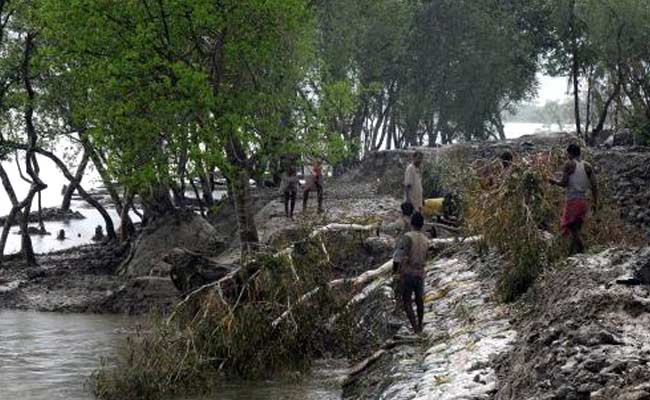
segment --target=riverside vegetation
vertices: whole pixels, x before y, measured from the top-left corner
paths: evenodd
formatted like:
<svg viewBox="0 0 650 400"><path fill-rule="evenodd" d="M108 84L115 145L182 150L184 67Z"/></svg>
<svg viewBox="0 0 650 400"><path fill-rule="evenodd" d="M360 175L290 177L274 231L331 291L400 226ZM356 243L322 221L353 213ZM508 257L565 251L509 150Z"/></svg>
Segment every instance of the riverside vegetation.
<svg viewBox="0 0 650 400"><path fill-rule="evenodd" d="M563 254L552 239L561 194L547 187L545 178L559 167L558 147L532 151L522 144L510 173L500 175L491 165L491 139L505 139L503 115L536 94L538 73L567 77L572 87L575 140L592 145L609 131L628 130L637 143L647 143L650 131L649 60L650 11L646 1L630 0L439 0L343 0L321 1L295 0L126 0L121 2L89 0L2 0L0 10L0 180L10 203L0 239L0 262L22 276L3 297L20 304L20 289L43 278L57 288L56 274L71 270L38 264L67 256L65 252L50 257L35 255L29 232L35 214L39 232L45 231L42 198L48 188L41 172L43 159L51 160L69 182L60 207L66 211L75 192L102 216L106 265L112 301L137 302L147 286L160 285L169 304L172 285L164 256L176 249L222 262L219 280L199 289L131 341L117 368L107 364L94 375L94 392L102 398L155 397L160 394L205 389L217 374L246 377L288 370L304 370L312 358L327 351L349 353L360 344L358 323L381 325L382 317L367 318L360 309L377 299L384 311L390 240L363 244L379 253L358 261L361 246L345 234L347 229L369 236L377 226L349 224L332 228L339 245L309 245L320 240L327 224L275 238L289 247L266 249L269 231L257 227L269 217L277 187L285 170L323 159L333 176L325 193L347 190L346 206L389 215L374 205L378 192L393 195L381 207L397 209L406 148L424 147L433 163L427 173L428 193L456 192L464 224L460 234L480 236L478 252L495 257L499 299L513 302L532 285L541 271L557 264ZM619 219L618 203L606 204L586 229L595 246L639 241L641 236ZM89 165L96 170L111 202L101 202L85 189L84 174ZM642 202L648 196L636 193L626 204L641 225L650 220ZM3 257L11 226L20 225L21 255ZM384 149L397 149L380 172L364 164ZM21 192L5 167L14 162L27 189ZM344 223L342 204L322 221ZM626 191L647 182L639 175L626 180ZM355 222L374 222L376 217L357 211ZM220 202L213 197L219 182L227 196ZM374 335L368 347L391 333L387 329ZM119 225L114 222L106 207L117 210ZM86 263L84 272L95 274L94 263ZM293 243L302 238L308 241L306 249ZM104 284L94 293L105 300ZM483 186L486 172L492 183ZM618 182L611 185L620 197Z"/></svg>
<svg viewBox="0 0 650 400"><path fill-rule="evenodd" d="M93 388L98 397L107 399L138 398L157 398L162 393L188 393L207 390L219 382L219 377L256 378L296 371L306 371L314 358L329 355L347 356L354 360L368 354L359 345L359 335L373 326L359 326L364 315L362 309L377 300L369 297L351 307L352 299L372 286L369 281L359 283L353 260L362 260L360 243L374 235L377 217L354 221L365 225L342 225L343 231L304 225L297 236L307 238L292 244L278 238L279 248L261 253L236 273L237 278L201 288L187 296L167 317L158 319L150 328L130 338L126 353L119 357L117 367L108 364L99 369L93 378ZM562 164L562 139L557 144L518 154L507 173L492 161L490 153L478 155L472 148L461 145L438 151L439 155L424 165L428 178L425 192L455 190L464 220L464 234L482 238L475 246L478 253L492 258L491 270L497 281L495 296L505 302L514 302L533 285L539 275L561 263L565 258L556 227L563 194L546 183L550 174L558 171ZM639 231L621 219L617 206L606 200L596 219L586 227L590 247L595 251L615 245L639 245L645 240ZM472 321L471 311L460 303L453 310L464 319ZM370 348L380 346L387 333L377 332L375 343L363 343ZM346 262L352 266L343 279L336 268ZM607 176L603 174L604 199L611 198ZM389 165L385 180L397 179ZM447 250L447 255L464 251L465 246Z"/></svg>

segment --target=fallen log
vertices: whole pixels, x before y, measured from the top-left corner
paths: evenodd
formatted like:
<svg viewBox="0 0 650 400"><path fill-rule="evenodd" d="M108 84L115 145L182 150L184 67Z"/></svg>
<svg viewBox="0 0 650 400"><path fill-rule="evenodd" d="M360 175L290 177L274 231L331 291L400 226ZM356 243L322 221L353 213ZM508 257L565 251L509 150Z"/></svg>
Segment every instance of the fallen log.
<svg viewBox="0 0 650 400"><path fill-rule="evenodd" d="M217 281L233 271L233 267L220 264L210 258L185 248L175 248L163 257L161 261L171 265L170 277L175 286L181 293L185 293L204 285L212 282Z"/></svg>
<svg viewBox="0 0 650 400"><path fill-rule="evenodd" d="M337 279L330 282L327 287L331 289L346 284L350 284L355 291L360 287L373 282L380 278L390 274L393 268L393 260L389 260L376 269L365 272L355 278L347 278ZM454 238L444 239L431 239L429 242L429 249L434 251L439 252L454 245L469 244L480 240L480 236L458 239ZM308 292L301 297L291 306L277 318L272 322L272 327L275 328L290 315L295 306L307 301L320 291L322 287L317 287ZM352 297L350 301L346 304L345 309L362 301L370 295L374 291L383 285L378 283L373 285L369 288L363 290L359 293ZM333 316L330 322L335 322L339 314Z"/></svg>

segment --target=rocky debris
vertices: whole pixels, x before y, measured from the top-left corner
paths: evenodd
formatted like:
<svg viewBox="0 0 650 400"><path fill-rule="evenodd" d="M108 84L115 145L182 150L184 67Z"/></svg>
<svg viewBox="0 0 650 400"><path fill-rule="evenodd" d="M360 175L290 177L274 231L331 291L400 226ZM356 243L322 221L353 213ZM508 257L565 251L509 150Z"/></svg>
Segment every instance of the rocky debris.
<svg viewBox="0 0 650 400"><path fill-rule="evenodd" d="M489 284L483 283L475 271L477 263L464 256L456 258L442 258L428 264L425 285L425 302L424 335L417 337L412 335L406 324L399 330L399 338L363 372L358 371L348 379L344 387L344 398L360 399L488 399L495 391L496 377L491 360L508 349L516 334L510 324L507 308L496 304L487 294L491 289Z"/></svg>
<svg viewBox="0 0 650 400"><path fill-rule="evenodd" d="M517 329L522 332L511 352L499 360L498 369L499 382L494 400L535 399L640 399L650 398L650 306L650 287L639 279L639 285L620 284L620 277L638 276L645 279L650 261L650 248L637 250L611 249L596 255L587 255L571 258L562 266L544 275L538 283L521 301L519 306L526 311L519 318Z"/></svg>
<svg viewBox="0 0 650 400"><path fill-rule="evenodd" d="M598 151L594 153L594 162L599 171L607 177L607 181L616 205L620 206L621 217L626 221L640 228L650 237L650 148L639 148Z"/></svg>
<svg viewBox="0 0 650 400"><path fill-rule="evenodd" d="M218 255L225 247L224 241L213 226L202 217L191 212L185 212L162 218L145 227L134 245L135 249L129 261L121 267L119 273L129 276L149 276L153 274L164 275L168 274L169 266L161 259L173 248L185 248L191 251L207 256Z"/></svg>
<svg viewBox="0 0 650 400"><path fill-rule="evenodd" d="M614 146L632 146L636 144L636 139L631 129L627 128L623 128L613 133L611 139L611 144Z"/></svg>
<svg viewBox="0 0 650 400"><path fill-rule="evenodd" d="M53 221L62 221L74 219L85 219L84 215L77 211L70 210L64 211L56 207L51 208L42 208L42 219L44 222ZM29 222L34 223L39 222L39 218L38 211L30 211ZM4 217L0 217L0 225L4 225L7 217L3 216ZM13 225L18 225L20 220L16 219L13 221Z"/></svg>
<svg viewBox="0 0 650 400"><path fill-rule="evenodd" d="M171 267L169 275L175 287L182 293L186 293L201 286L218 280L234 270L237 266L218 264L215 260L183 248L176 248L163 257L162 261L170 265Z"/></svg>
<svg viewBox="0 0 650 400"><path fill-rule="evenodd" d="M45 230L38 227L33 226L29 226L27 229L27 233L31 236L31 235L40 236L50 235L50 233ZM14 233L19 235L22 234L22 231L17 231L19 232Z"/></svg>

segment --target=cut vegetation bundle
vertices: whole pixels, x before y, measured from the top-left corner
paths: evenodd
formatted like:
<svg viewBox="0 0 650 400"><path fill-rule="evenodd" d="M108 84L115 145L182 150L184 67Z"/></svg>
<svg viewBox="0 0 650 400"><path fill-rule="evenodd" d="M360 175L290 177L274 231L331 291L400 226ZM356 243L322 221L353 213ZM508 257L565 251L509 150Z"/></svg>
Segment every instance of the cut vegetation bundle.
<svg viewBox="0 0 650 400"><path fill-rule="evenodd" d="M464 190L466 222L469 230L483 237L481 246L497 250L503 257L505 264L498 271L498 283L497 294L501 300L507 302L514 301L529 288L543 268L560 260L567 254L567 240L560 240L559 224L564 201L564 190L548 184L548 178L560 172L567 159L562 148L527 155L523 158L516 158L509 168L504 168L500 162L478 163L471 169ZM642 236L633 228L622 221L618 207L613 203L605 173L600 175L600 210L595 214L589 215L584 230L588 246L596 249L602 246L638 244ZM585 158L590 159L589 153Z"/></svg>
<svg viewBox="0 0 650 400"><path fill-rule="evenodd" d="M305 371L314 357L322 355L338 337L349 337L347 333L340 332L342 325L329 326L328 318L345 308L344 290L330 290L328 284L332 274L320 263L293 267L286 256L262 256L246 267L250 272L245 279L240 279L241 289L234 292L227 285L209 287L197 292L177 307L172 316L166 319L158 318L149 331L141 331L129 337L125 352L118 358L116 366L103 365L93 376L92 387L96 396L102 399L153 399L165 394L202 392L210 390L222 375L248 379L267 377L275 373L286 371ZM321 288L306 301L293 303L315 287ZM290 311L280 324L273 322L289 309Z"/></svg>
<svg viewBox="0 0 650 400"><path fill-rule="evenodd" d="M326 226L315 231L304 240L283 251L257 255L242 267L216 282L205 285L189 293L166 318L157 318L146 331L140 331L129 337L125 352L113 363L104 363L92 377L92 389L99 399L157 399L164 395L203 393L212 390L221 378L250 379L266 378L287 372L292 376L308 369L313 359L332 354L345 354L359 335L354 305L358 296L366 296L363 289L391 272L384 266L355 277L342 276L332 263L338 257L329 247L336 248L337 242L329 243L328 238L336 231L361 243L375 229L354 225Z"/></svg>
<svg viewBox="0 0 650 400"><path fill-rule="evenodd" d="M483 245L496 249L502 254L506 262L499 279L498 294L503 301L512 301L528 289L546 261L555 253L552 248L552 241L547 240L544 235L544 230L554 233L561 199L557 190L552 190L547 180L560 164L558 157L552 153L538 155L529 160L516 160L506 169L495 163L473 171L477 176L474 186L467 197L468 203L467 217L469 229L483 236Z"/></svg>

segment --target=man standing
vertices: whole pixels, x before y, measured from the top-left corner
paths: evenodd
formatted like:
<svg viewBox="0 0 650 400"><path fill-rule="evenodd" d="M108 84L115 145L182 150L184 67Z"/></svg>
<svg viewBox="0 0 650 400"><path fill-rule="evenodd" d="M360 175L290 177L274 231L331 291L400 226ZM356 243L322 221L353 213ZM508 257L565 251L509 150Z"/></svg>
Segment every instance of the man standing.
<svg viewBox="0 0 650 400"><path fill-rule="evenodd" d="M423 325L424 303L423 304L424 288L424 269L427 257L428 247L428 239L422 232L422 228L424 224L424 218L419 212L415 212L411 218L411 224L412 230L401 237L394 256L393 272L399 272L400 286L400 295L405 312L415 333L422 333ZM415 301L417 312L417 321L412 306L413 300Z"/></svg>
<svg viewBox="0 0 650 400"><path fill-rule="evenodd" d="M284 198L284 205L286 217L290 219L293 219L294 208L297 195L298 178L296 175L296 171L294 165L289 165L283 175L281 187Z"/></svg>
<svg viewBox="0 0 650 400"><path fill-rule="evenodd" d="M566 196L565 205L561 219L562 236L570 236L571 240L570 247L571 254L580 253L584 252L585 247L582 235L581 230L586 218L588 207L586 198L588 189L591 189L593 200L592 206L594 211L598 209L598 186L594 170L590 164L581 160L581 148L576 144L570 144L567 148L567 152L568 160L564 166L561 180L549 179L550 183L566 188Z"/></svg>
<svg viewBox="0 0 650 400"><path fill-rule="evenodd" d="M317 158L313 161L312 170L312 174L307 182L307 183L303 192L303 212L307 211L306 210L309 194L313 188L316 190L317 199L318 207L318 212L321 213L323 212L323 188L324 180L322 168L322 164L319 158Z"/></svg>
<svg viewBox="0 0 650 400"><path fill-rule="evenodd" d="M412 163L407 167L404 180L405 196L405 201L411 203L416 211L421 211L423 206L423 194L422 181L420 169L423 161L423 155L420 151L416 151L413 156Z"/></svg>

